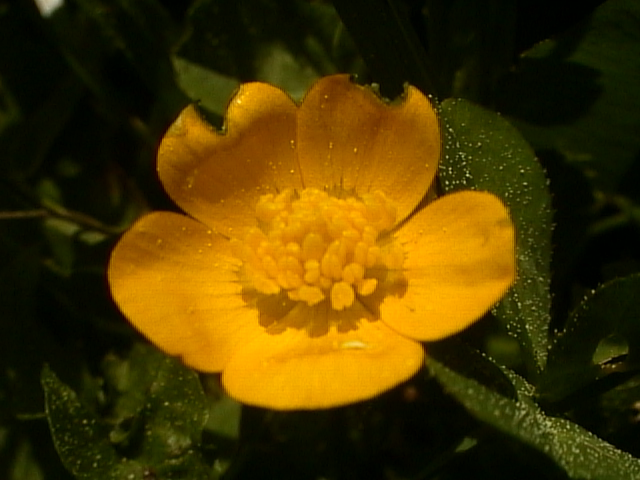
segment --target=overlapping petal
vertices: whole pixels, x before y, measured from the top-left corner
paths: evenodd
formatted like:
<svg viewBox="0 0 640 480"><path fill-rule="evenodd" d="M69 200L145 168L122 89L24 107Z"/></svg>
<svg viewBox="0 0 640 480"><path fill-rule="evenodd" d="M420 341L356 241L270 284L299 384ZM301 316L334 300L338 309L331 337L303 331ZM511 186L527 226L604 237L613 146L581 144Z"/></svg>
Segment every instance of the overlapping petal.
<svg viewBox="0 0 640 480"><path fill-rule="evenodd" d="M124 235L113 251L108 269L108 278L114 300L131 323L161 349L172 355L180 356L186 364L203 371L220 371L242 343L264 331L258 322L256 311L249 310L241 295L242 289L237 274L240 262L231 255L228 241L201 223L185 216L166 212L158 212L142 217Z"/></svg>
<svg viewBox="0 0 640 480"><path fill-rule="evenodd" d="M161 142L158 154L158 174L169 195L184 211L228 237L236 235L239 228L255 226L255 206L260 195L288 188L301 188L300 176L295 148L297 106L286 93L275 87L261 83L249 83L241 86L230 102L225 119L224 132L217 132L203 120L193 106L186 108L170 128Z"/></svg>
<svg viewBox="0 0 640 480"><path fill-rule="evenodd" d="M381 319L402 334L419 340L430 341L441 339L459 332L481 317L504 295L515 279L515 238L514 228L504 204L494 195L484 192L465 191L444 196L429 205L417 214L397 232L396 237L404 246L407 256L404 265L404 273L407 285L402 294L386 296L380 307Z"/></svg>
<svg viewBox="0 0 640 480"><path fill-rule="evenodd" d="M247 342L230 361L224 369L222 379L224 387L235 398L248 404L276 409L319 409L339 406L371 398L395 386L414 375L423 364L424 350L420 344L398 334L381 322L369 320L370 314L360 305L346 312L328 311L300 304L288 315L287 324L308 324L309 316L331 315L334 320L342 316L342 323L315 334L303 328L288 328L278 331L268 338L259 338Z"/></svg>
<svg viewBox="0 0 640 480"><path fill-rule="evenodd" d="M379 190L383 191L398 205L399 220L405 218L415 207L425 194L435 175L440 154L441 139L436 115L428 99L415 87L407 87L405 100L397 104L386 104L371 89L353 84L347 75L334 75L319 80L306 95L300 108L298 123L298 153L305 187L321 188L338 186L348 192L354 190L359 194Z"/></svg>

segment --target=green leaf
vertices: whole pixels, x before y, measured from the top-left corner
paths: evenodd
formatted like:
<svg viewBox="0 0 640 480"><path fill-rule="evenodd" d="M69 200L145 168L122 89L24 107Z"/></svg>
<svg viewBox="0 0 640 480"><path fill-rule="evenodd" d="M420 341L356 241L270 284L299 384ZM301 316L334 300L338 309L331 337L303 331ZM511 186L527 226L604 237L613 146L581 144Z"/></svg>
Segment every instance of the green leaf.
<svg viewBox="0 0 640 480"><path fill-rule="evenodd" d="M42 383L45 391L46 411L55 445L65 466L80 479L111 478L119 480L123 478L144 479L144 472L151 472L159 478L194 480L207 480L213 477L212 469L203 457L201 435L208 416L209 405L196 374L174 359L145 344L137 344L125 360L109 356L104 365L109 390L114 396L108 422L87 408L72 389L64 384L47 368L42 372Z"/></svg>
<svg viewBox="0 0 640 480"><path fill-rule="evenodd" d="M142 413L145 420L145 439L140 458L156 466L155 470L160 477L194 479L210 479L209 468L205 463L199 448L202 431L208 415L208 405L197 375L183 365L176 359L162 355L161 360L156 363L157 372L153 377Z"/></svg>
<svg viewBox="0 0 640 480"><path fill-rule="evenodd" d="M108 357L104 366L109 385L119 393L114 402L112 414L116 426L110 433L110 438L124 449L133 449L136 453L136 460L146 465L152 465L153 471L163 478L210 479L209 468L201 454L201 435L208 416L209 405L197 375L178 360L167 356L151 346L139 343L134 346L128 358ZM141 444L140 436L143 432Z"/></svg>
<svg viewBox="0 0 640 480"><path fill-rule="evenodd" d="M547 366L540 380L539 393L546 401L556 401L597 380L616 372L623 372L639 366L640 344L640 304L638 300L640 293L640 275L635 275L612 281L600 287L587 297L570 317L563 332L557 337L550 350ZM628 354L622 362L610 363L611 359L628 350Z"/></svg>
<svg viewBox="0 0 640 480"><path fill-rule="evenodd" d="M496 316L505 323L508 331L520 343L530 374L534 375L544 366L548 344L548 332L550 304L549 284L550 280L551 235L552 225L549 195L545 176L530 147L515 128L498 115L464 100L447 100L442 103L440 111L444 138L444 151L439 172L440 178L446 192L468 189L489 191L501 198L507 205L516 228L518 280L494 311Z"/></svg>
<svg viewBox="0 0 640 480"><path fill-rule="evenodd" d="M428 364L430 370L449 393L455 397L477 419L537 449L547 455L566 471L571 478L593 480L612 480L640 478L640 461L628 454L617 449L576 424L564 419L546 416L539 408L533 398L533 387L508 369L502 369L515 385L518 396L516 400L505 397L472 379L461 375L433 358Z"/></svg>
<svg viewBox="0 0 640 480"><path fill-rule="evenodd" d="M222 395L211 407L208 421L206 426L207 430L216 435L228 439L235 440L239 437L242 405L226 395Z"/></svg>
<svg viewBox="0 0 640 480"><path fill-rule="evenodd" d="M49 368L44 367L41 380L45 395L46 414L48 419L55 446L65 467L80 480L93 480L97 478L119 480L126 478L135 479L142 479L144 474L142 466L135 462L120 458L108 440L107 431L95 414L91 412L81 404L75 392L61 381Z"/></svg>
<svg viewBox="0 0 640 480"><path fill-rule="evenodd" d="M580 168L596 187L609 192L617 191L622 184L631 193L637 195L640 110L640 82L637 77L640 66L640 30L637 23L640 16L640 3L635 0L610 0L605 2L586 20L558 38L540 43L524 54L518 70L505 78L499 91L498 110L512 117L518 127L537 150L557 150L571 163Z"/></svg>

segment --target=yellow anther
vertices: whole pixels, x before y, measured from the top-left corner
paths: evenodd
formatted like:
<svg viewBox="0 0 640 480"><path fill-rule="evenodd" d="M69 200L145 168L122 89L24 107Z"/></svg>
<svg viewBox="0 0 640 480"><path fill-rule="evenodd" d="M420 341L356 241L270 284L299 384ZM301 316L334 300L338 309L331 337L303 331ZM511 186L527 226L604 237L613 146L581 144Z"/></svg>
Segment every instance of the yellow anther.
<svg viewBox="0 0 640 480"><path fill-rule="evenodd" d="M341 238L344 232L352 228L351 224L346 216L341 212L335 212L331 218L329 224L328 223L329 234L332 238L337 239Z"/></svg>
<svg viewBox="0 0 640 480"><path fill-rule="evenodd" d="M328 290L333 284L332 280L326 277L322 276L321 275L317 282L319 287L324 290Z"/></svg>
<svg viewBox="0 0 640 480"><path fill-rule="evenodd" d="M343 242L339 240L334 240L327 248L326 255L332 255L336 257L341 265L345 263L347 258L348 250L348 245Z"/></svg>
<svg viewBox="0 0 640 480"><path fill-rule="evenodd" d="M283 270L289 271L298 275L303 275L304 271L301 264L295 257L291 256L282 256L283 260L279 263L279 267Z"/></svg>
<svg viewBox="0 0 640 480"><path fill-rule="evenodd" d="M322 258L320 265L320 270L322 274L326 277L336 279L340 279L342 276L342 263L337 255L329 252Z"/></svg>
<svg viewBox="0 0 640 480"><path fill-rule="evenodd" d="M368 269L374 266L378 263L380 256L381 248L376 245L375 245L371 247L370 246L367 252L367 259L365 265Z"/></svg>
<svg viewBox="0 0 640 480"><path fill-rule="evenodd" d="M364 215L360 212L354 211L351 215L351 220L353 227L360 233L365 229L368 224L368 222Z"/></svg>
<svg viewBox="0 0 640 480"><path fill-rule="evenodd" d="M330 297L332 308L336 310L342 310L352 305L355 299L355 294L353 289L350 285L345 282L337 282L333 284L331 290Z"/></svg>
<svg viewBox="0 0 640 480"><path fill-rule="evenodd" d="M311 232L306 235L302 243L302 257L307 260L320 260L322 257L326 249L326 245L321 235L317 233Z"/></svg>
<svg viewBox="0 0 640 480"><path fill-rule="evenodd" d="M354 242L354 244L360 240L361 236L359 231L354 228L346 228L346 229L342 231L342 238L348 240L350 240Z"/></svg>
<svg viewBox="0 0 640 480"><path fill-rule="evenodd" d="M366 243L369 246L373 246L375 243L377 238L378 232L370 225L368 225L363 229L362 234L362 241Z"/></svg>
<svg viewBox="0 0 640 480"><path fill-rule="evenodd" d="M357 286L357 291L359 295L363 296L367 296L373 293L377 287L377 280L374 278L368 278L362 280Z"/></svg>
<svg viewBox="0 0 640 480"><path fill-rule="evenodd" d="M303 281L301 277L297 274L291 271L287 271L283 273L286 280L287 286L288 284L287 288L298 288L302 286L303 285Z"/></svg>
<svg viewBox="0 0 640 480"><path fill-rule="evenodd" d="M356 293L362 296L370 295L377 289L376 278L366 278L368 268L400 269L404 261L404 252L401 246L392 244L381 247L377 244L380 233L393 227L396 221L396 207L380 192L367 193L361 197L336 198L319 189L305 189L299 192L287 189L276 195L263 195L257 203L256 212L259 228L249 229L244 241L232 240L233 253L243 261L247 279L261 293L271 295L283 291L292 301L301 301L311 306L327 300L333 309L342 310L351 306L355 300Z"/></svg>
<svg viewBox="0 0 640 480"><path fill-rule="evenodd" d="M369 245L362 241L360 241L355 245L353 255L353 262L363 265L366 265L367 260L368 256Z"/></svg>
<svg viewBox="0 0 640 480"><path fill-rule="evenodd" d="M344 267L342 274L342 279L349 284L353 284L363 279L365 271L363 265L358 263L351 263Z"/></svg>
<svg viewBox="0 0 640 480"><path fill-rule="evenodd" d="M273 220L278 214L280 210L279 206L273 201L273 195L269 194L261 197L256 207L256 215L258 220L262 222L269 222Z"/></svg>
<svg viewBox="0 0 640 480"><path fill-rule="evenodd" d="M325 299L325 295L320 288L312 286L303 285L297 290L297 294L300 300L305 301L310 307L320 302Z"/></svg>
<svg viewBox="0 0 640 480"><path fill-rule="evenodd" d="M273 280L268 278L261 275L256 275L253 279L253 284L256 290L264 294L269 295L276 294L280 292L280 286Z"/></svg>
<svg viewBox="0 0 640 480"><path fill-rule="evenodd" d="M273 257L269 256L264 256L262 259L262 267L265 272L271 277L275 277L278 273L279 269L278 265Z"/></svg>
<svg viewBox="0 0 640 480"><path fill-rule="evenodd" d="M304 263L304 269L305 271L303 279L308 284L313 285L317 283L320 276L320 264L315 260L309 260Z"/></svg>
<svg viewBox="0 0 640 480"><path fill-rule="evenodd" d="M298 222L293 222L285 227L282 231L282 240L287 243L292 242L298 241L304 235L304 231L302 225Z"/></svg>
<svg viewBox="0 0 640 480"><path fill-rule="evenodd" d="M296 258L300 258L301 252L301 247L299 243L291 242L289 242L286 246L286 250L287 254Z"/></svg>
<svg viewBox="0 0 640 480"><path fill-rule="evenodd" d="M267 240L263 240L265 241L261 241L259 245L255 248L255 250L258 256L264 256L271 255L273 252L274 243L272 241L271 243Z"/></svg>

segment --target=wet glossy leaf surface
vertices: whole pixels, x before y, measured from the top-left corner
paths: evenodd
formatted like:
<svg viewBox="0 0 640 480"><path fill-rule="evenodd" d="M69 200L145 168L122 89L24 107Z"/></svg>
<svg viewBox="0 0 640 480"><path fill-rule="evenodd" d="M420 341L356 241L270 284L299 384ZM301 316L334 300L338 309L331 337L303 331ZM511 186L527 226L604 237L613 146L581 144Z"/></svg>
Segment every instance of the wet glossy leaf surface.
<svg viewBox="0 0 640 480"><path fill-rule="evenodd" d="M547 352L550 299L551 220L550 201L545 175L533 152L516 129L504 119L494 113L463 100L447 100L441 104L441 120L444 131L444 152L441 164L440 176L445 192L451 192L463 189L486 190L495 194L503 200L508 207L516 229L517 268L518 276L516 284L495 309L495 313L506 325L508 330L519 342L527 357L527 364L533 374L544 365Z"/></svg>
<svg viewBox="0 0 640 480"><path fill-rule="evenodd" d="M201 448L202 434L209 412L209 403L205 397L197 375L175 360L165 356L153 348L141 345L136 347L127 360L111 357L106 359L105 372L108 386L118 392L112 404L107 406L110 415L103 419L80 401L77 395L71 388L64 384L47 367L43 372L42 381L46 396L47 415L56 447L66 467L80 478L143 478L151 472L161 478L182 479L214 479L211 467L206 461ZM238 413L228 410L230 418Z"/></svg>
<svg viewBox="0 0 640 480"><path fill-rule="evenodd" d="M574 423L565 419L547 416L540 409L535 401L533 387L520 377L510 372L504 372L512 381L517 391L517 400L507 398L464 376L433 359L429 364L429 369L443 385L445 390L457 398L474 417L511 436L543 452L557 462L571 478L582 479L605 479L636 478L640 477L640 461L630 455L615 448Z"/></svg>

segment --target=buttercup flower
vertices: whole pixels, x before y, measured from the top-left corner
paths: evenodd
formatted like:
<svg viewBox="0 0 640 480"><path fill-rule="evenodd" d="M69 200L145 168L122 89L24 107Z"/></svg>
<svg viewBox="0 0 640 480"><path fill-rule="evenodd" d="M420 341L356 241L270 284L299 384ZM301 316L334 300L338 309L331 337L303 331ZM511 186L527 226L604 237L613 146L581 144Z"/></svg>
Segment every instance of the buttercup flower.
<svg viewBox="0 0 640 480"><path fill-rule="evenodd" d="M503 203L490 193L469 191L446 195L424 206L420 203L435 177L441 144L437 118L427 97L409 86L401 103L385 103L371 89L354 84L343 74L318 80L299 106L281 89L262 83L248 83L240 87L229 105L223 132L214 131L191 106L186 108L164 136L158 152L158 174L169 195L189 216L167 212L150 213L137 221L115 246L108 269L108 280L117 305L136 328L168 354L180 357L188 365L203 372L222 372L222 383L230 395L243 403L276 409L312 409L333 407L370 398L412 377L423 365L425 354L421 341L438 340L461 331L479 318L502 297L515 278L514 228Z"/></svg>

